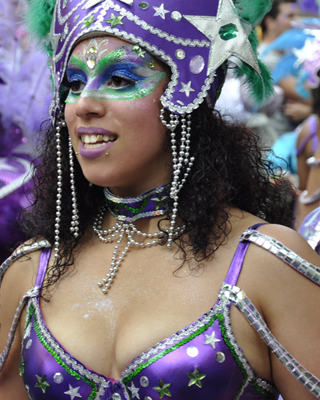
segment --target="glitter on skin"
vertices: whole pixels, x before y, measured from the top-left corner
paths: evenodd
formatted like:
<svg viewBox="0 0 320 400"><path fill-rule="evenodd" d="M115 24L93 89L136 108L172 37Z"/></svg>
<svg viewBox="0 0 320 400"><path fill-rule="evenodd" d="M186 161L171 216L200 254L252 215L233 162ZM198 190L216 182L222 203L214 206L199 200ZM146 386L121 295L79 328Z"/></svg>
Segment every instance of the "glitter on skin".
<svg viewBox="0 0 320 400"><path fill-rule="evenodd" d="M113 51L99 61L94 69L90 70L86 64L79 58L73 54L68 64L67 75L71 89L67 98L66 103L71 104L75 103L80 97L104 100L133 100L145 97L152 93L153 91L166 76L165 72L148 68L151 61L151 57L148 53L144 57L140 57L137 53L132 50L132 46L122 46L122 47ZM118 78L122 79L122 86L116 86L109 84L113 78Z"/></svg>

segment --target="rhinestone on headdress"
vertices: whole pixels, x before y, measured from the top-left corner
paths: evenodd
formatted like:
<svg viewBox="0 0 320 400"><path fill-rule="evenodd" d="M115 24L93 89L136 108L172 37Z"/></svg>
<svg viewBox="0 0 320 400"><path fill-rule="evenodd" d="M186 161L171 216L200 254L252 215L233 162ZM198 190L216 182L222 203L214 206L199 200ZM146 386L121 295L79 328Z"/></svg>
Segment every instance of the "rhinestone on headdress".
<svg viewBox="0 0 320 400"><path fill-rule="evenodd" d="M205 66L205 62L202 56L198 55L193 58L192 59L190 62L190 71L194 74L198 74L202 72Z"/></svg>

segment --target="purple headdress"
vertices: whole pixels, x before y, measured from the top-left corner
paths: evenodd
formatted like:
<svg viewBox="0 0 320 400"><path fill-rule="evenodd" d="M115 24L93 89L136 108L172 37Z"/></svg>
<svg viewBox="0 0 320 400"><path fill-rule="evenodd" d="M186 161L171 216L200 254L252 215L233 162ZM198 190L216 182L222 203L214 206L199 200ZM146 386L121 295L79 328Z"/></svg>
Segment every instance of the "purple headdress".
<svg viewBox="0 0 320 400"><path fill-rule="evenodd" d="M257 101L261 101L272 91L268 72L257 58L256 53L257 40L253 29L270 7L271 0L209 0L187 1L165 0L161 2L157 0L142 1L138 0L41 0L31 0L28 19L30 28L39 39L46 40L46 47L50 57L51 71L54 78L55 95L51 108L53 120L60 107L59 93L67 62L73 48L82 37L92 32L105 32L141 46L170 66L172 73L172 79L161 99L162 105L174 114L190 113L200 105L208 95L214 105L217 94L223 83L225 72L224 67L228 60L233 63L239 76L245 76Z"/></svg>

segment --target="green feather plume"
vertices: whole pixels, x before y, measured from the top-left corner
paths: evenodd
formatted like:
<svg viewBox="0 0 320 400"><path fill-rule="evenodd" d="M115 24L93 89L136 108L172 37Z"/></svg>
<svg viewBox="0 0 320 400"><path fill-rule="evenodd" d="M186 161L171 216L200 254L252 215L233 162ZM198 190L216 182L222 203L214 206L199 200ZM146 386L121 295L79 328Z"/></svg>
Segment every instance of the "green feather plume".
<svg viewBox="0 0 320 400"><path fill-rule="evenodd" d="M234 0L234 3L240 13L241 18L247 21L255 28L261 21L264 16L271 8L273 0Z"/></svg>
<svg viewBox="0 0 320 400"><path fill-rule="evenodd" d="M51 24L53 17L55 5L56 4L55 0L29 0L29 4L25 13L25 21L29 31L32 39L36 40L36 42L42 46L45 46L47 37L50 31Z"/></svg>
<svg viewBox="0 0 320 400"><path fill-rule="evenodd" d="M271 75L270 71L268 69L258 58L258 62L261 73L260 75L250 66L245 63L242 63L241 67L235 67L235 73L238 78L242 79L243 83L247 86L251 97L253 101L260 105L267 101L274 92ZM248 38L250 42L254 52L257 56L258 39L255 31L252 31Z"/></svg>

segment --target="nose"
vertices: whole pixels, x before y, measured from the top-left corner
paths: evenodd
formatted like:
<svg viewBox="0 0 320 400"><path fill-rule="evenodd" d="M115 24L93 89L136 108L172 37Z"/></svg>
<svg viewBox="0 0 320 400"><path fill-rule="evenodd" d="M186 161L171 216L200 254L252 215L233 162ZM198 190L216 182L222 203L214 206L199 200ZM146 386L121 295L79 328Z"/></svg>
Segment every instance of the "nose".
<svg viewBox="0 0 320 400"><path fill-rule="evenodd" d="M83 119L98 118L103 117L106 113L106 109L105 105L102 100L95 99L84 97L80 97L76 103L75 112L77 116Z"/></svg>

